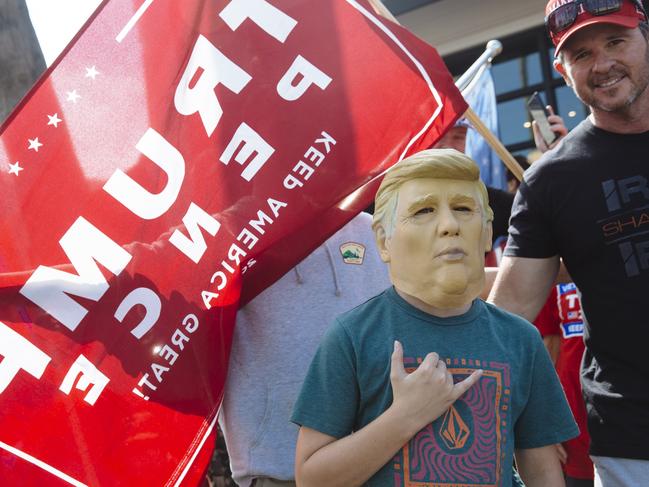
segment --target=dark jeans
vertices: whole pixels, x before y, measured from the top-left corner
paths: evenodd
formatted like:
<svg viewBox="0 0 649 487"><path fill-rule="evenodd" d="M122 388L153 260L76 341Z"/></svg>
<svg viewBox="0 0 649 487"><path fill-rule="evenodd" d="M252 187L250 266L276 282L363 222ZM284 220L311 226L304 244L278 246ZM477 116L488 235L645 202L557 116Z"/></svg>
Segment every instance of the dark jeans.
<svg viewBox="0 0 649 487"><path fill-rule="evenodd" d="M565 479L566 483L566 487L593 487L595 482L591 479L579 479L568 476L566 476Z"/></svg>

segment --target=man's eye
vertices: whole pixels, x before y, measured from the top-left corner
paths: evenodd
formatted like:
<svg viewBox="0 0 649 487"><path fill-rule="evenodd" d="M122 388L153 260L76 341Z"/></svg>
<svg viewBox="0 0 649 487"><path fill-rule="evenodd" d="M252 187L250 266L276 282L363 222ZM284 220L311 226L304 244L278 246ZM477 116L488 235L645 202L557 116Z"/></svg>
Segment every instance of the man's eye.
<svg viewBox="0 0 649 487"><path fill-rule="evenodd" d="M588 57L588 52L586 51L581 51L576 54L573 59L575 61L579 61L584 59Z"/></svg>
<svg viewBox="0 0 649 487"><path fill-rule="evenodd" d="M415 216L420 215L431 213L432 213L434 212L434 208L430 207L425 207L427 208L422 208L418 210L414 213Z"/></svg>

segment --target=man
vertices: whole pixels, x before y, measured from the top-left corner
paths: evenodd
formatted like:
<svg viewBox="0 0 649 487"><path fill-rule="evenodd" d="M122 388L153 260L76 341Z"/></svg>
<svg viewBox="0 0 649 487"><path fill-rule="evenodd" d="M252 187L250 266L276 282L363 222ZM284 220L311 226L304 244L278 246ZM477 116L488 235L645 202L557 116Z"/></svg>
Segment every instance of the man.
<svg viewBox="0 0 649 487"><path fill-rule="evenodd" d="M578 433L538 332L527 322L476 299L484 282L484 252L491 247L491 212L477 165L465 155L450 149L432 149L403 160L388 171L376 195L373 226L381 259L388 264L393 287L338 318L327 332L312 362L291 419L301 426L296 451L296 480L303 486L377 486L430 485L511 485L513 453L515 447L519 468L528 487L564 485L554 445Z"/></svg>
<svg viewBox="0 0 649 487"><path fill-rule="evenodd" d="M645 305L649 279L649 240L647 233L649 194L649 168L647 152L649 145L649 55L647 17L639 2L626 0L591 3L561 0L552 0L546 6L546 24L556 49L555 67L580 99L591 108L591 115L529 169L519 190L512 213L509 242L490 298L494 303L529 319L533 318L541 307L554 280L560 256L582 295L582 306L587 319L585 335L586 352L582 366L582 384L587 407L592 456L596 467L596 485L613 486L646 485L649 473L649 363L646 359L646 345L649 338L649 320Z"/></svg>
<svg viewBox="0 0 649 487"><path fill-rule="evenodd" d="M219 420L226 442L233 478L240 487L294 486L294 464L297 427L289 421L292 407L318 344L328 325L335 316L363 302L382 290L389 284L388 275L374 247L370 214L360 213L278 281L237 312L227 380Z"/></svg>
<svg viewBox="0 0 649 487"><path fill-rule="evenodd" d="M470 125L468 121L464 118L460 118L431 148L451 148L461 152L465 152L467 136Z"/></svg>

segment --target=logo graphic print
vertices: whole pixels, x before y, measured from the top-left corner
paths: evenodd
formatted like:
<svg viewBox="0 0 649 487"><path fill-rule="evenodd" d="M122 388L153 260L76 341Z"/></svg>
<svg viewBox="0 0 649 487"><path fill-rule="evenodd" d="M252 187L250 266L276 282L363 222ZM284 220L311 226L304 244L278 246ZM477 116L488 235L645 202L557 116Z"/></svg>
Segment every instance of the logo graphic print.
<svg viewBox="0 0 649 487"><path fill-rule="evenodd" d="M581 304L575 283L568 283L566 284L561 284L557 286L557 300L559 308L559 313L561 320L561 329L564 338L582 337L584 330L584 322L582 318Z"/></svg>
<svg viewBox="0 0 649 487"><path fill-rule="evenodd" d="M340 250L343 260L347 264L351 264L360 265L363 263L365 251L365 246L361 244L353 242L348 242L340 245Z"/></svg>
<svg viewBox="0 0 649 487"><path fill-rule="evenodd" d="M609 215L598 221L606 245L617 244L627 277L635 277L649 269L649 242L646 238L649 221L648 203L649 199L649 181L642 174L615 180L605 180L601 185Z"/></svg>
<svg viewBox="0 0 649 487"><path fill-rule="evenodd" d="M495 487L500 485L509 424L510 408L510 381L509 366L505 364L468 359L447 359L446 363L456 382L463 380L475 370L481 368L485 371L479 382L449 408L447 412L431 424L421 430L395 457L393 462L394 486L411 487ZM417 367L407 363L409 372Z"/></svg>
<svg viewBox="0 0 649 487"><path fill-rule="evenodd" d="M451 406L445 415L439 434L443 439L448 449L459 449L465 446L466 442L469 437L471 432L469 428L462 419L455 406Z"/></svg>

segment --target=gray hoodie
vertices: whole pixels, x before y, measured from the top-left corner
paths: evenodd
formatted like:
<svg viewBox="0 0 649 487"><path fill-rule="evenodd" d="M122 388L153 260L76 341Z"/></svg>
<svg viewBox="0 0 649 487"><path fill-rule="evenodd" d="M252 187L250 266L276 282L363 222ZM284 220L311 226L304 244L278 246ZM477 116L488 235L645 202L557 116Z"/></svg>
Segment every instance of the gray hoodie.
<svg viewBox="0 0 649 487"><path fill-rule="evenodd" d="M362 212L269 288L263 292L238 312L223 403L219 415L219 423L224 434L234 479L239 486L248 487L255 477L269 477L281 480L292 480L294 476L294 462L297 427L289 421L293 405L309 365L324 332L336 316L360 304L387 288L390 284L386 265L380 261L371 228L371 216Z"/></svg>

